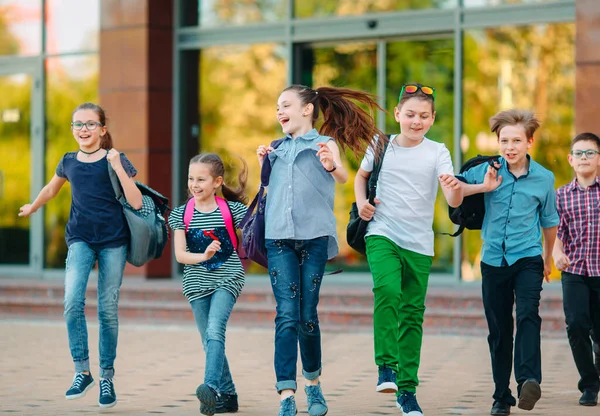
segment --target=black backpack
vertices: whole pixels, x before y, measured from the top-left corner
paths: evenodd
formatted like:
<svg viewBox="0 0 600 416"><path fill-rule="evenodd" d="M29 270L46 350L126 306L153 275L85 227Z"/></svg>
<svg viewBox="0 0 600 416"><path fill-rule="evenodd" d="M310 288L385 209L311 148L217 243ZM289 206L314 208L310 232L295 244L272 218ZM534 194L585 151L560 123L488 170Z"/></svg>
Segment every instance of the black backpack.
<svg viewBox="0 0 600 416"><path fill-rule="evenodd" d="M485 214L484 197L483 192L465 197L461 205L455 208L449 206L449 217L454 224L459 225L459 229L453 234L448 235L455 237L461 234L465 228L472 230L481 230ZM486 163L495 168L494 163L498 161L499 156L486 156L478 155L470 159L463 164L456 178L466 183L466 180L459 174L483 163Z"/></svg>

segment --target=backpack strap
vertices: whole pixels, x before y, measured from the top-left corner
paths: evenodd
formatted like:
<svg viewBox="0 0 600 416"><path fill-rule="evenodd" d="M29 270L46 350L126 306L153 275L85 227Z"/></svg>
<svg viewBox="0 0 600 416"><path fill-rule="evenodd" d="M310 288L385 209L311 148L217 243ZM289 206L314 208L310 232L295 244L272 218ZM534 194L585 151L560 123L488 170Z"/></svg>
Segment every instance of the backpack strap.
<svg viewBox="0 0 600 416"><path fill-rule="evenodd" d="M376 191L378 179L382 166L385 153L389 144L391 140L391 135L388 134L383 147L383 151L379 159L374 162L374 167L372 172L369 178L368 185L368 199L370 204L374 206L374 200L376 196Z"/></svg>
<svg viewBox="0 0 600 416"><path fill-rule="evenodd" d="M195 201L193 197L187 201L186 206L187 207L185 207L183 220L185 225L185 231L187 234L189 227L189 226L193 217Z"/></svg>
<svg viewBox="0 0 600 416"><path fill-rule="evenodd" d="M235 231L234 223L231 211L229 206L226 200L222 198L215 195L215 199L224 221L235 251L237 251L238 242L237 239L237 235Z"/></svg>

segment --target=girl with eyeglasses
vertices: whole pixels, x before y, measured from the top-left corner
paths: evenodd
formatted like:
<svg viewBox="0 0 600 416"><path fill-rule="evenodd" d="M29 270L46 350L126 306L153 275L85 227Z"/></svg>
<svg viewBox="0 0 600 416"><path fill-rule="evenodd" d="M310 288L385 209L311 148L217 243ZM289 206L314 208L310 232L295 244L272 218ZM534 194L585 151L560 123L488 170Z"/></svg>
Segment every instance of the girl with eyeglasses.
<svg viewBox="0 0 600 416"><path fill-rule="evenodd" d="M365 239L367 258L373 278L374 308L373 316L375 361L379 373L376 392L397 394L396 405L405 415L423 416L416 397L423 331L422 327L428 281L434 250L434 235L432 230L435 201L439 182L449 206L457 207L463 201L459 183L455 176L449 151L444 144L433 141L425 137L435 120L435 88L412 82L402 87L394 114L400 128L400 133L392 136L383 156L374 207L366 197L367 184L374 167L375 158L371 148L367 151L355 179L355 195L360 217L369 222Z"/></svg>
<svg viewBox="0 0 600 416"><path fill-rule="evenodd" d="M138 173L126 156L113 148L112 138L106 126L106 115L101 107L92 103L80 104L73 112L71 127L73 136L79 146L78 151L66 153L59 162L55 174L50 181L40 192L33 203L22 206L18 215L27 218L56 196L67 180L71 183L72 201L69 219L66 228L66 240L68 251L66 263L64 313L66 320L70 350L75 365L75 374L71 386L66 393L66 400L82 398L95 383L90 371L87 324L84 312L86 288L91 270L98 261L98 300L100 379L99 406L105 408L114 406L117 401L113 380L118 334L118 303L129 241L129 230L124 217L121 204L116 199L109 175L108 164L112 166L118 177L128 203L135 209L142 208L142 195L132 178Z"/></svg>

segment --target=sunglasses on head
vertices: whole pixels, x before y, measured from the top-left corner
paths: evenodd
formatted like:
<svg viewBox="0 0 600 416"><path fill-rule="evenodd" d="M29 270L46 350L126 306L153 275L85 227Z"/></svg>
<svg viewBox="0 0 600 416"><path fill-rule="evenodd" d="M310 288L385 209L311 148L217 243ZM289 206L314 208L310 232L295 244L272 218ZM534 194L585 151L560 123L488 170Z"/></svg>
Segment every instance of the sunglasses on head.
<svg viewBox="0 0 600 416"><path fill-rule="evenodd" d="M434 101L436 96L435 89L435 88L427 86L421 86L414 84L405 84L404 86L403 84L401 91L399 95L399 100L400 100L405 92L408 94L413 94L420 90L420 91L426 95L431 96Z"/></svg>

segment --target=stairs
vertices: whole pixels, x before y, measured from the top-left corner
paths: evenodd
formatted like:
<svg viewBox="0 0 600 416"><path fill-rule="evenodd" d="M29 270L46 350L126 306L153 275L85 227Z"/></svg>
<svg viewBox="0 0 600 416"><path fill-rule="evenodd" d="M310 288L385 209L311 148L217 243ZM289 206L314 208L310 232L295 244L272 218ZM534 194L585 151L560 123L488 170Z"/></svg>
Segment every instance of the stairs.
<svg viewBox="0 0 600 416"><path fill-rule="evenodd" d="M155 281L125 276L120 296L119 315L123 322L136 322L156 324L193 325L193 317L188 303L181 293L181 282L176 280ZM441 333L486 336L487 328L481 298L481 291L478 282L452 285L430 285L427 297L424 327L425 333ZM372 315L373 301L369 275L361 275L359 279L349 279L342 277L332 277L324 281L321 292L319 307L319 317L323 330L352 332L356 331L365 332L372 331ZM64 290L62 281L12 278L1 278L0 283L0 319L49 319L62 320ZM259 327L272 327L275 315L275 303L267 276L250 276L242 294L234 308L230 321L233 325ZM560 285L552 284L544 286L540 308L542 319L542 335L548 337L565 337L565 328ZM90 279L86 296L86 316L92 321L96 321L97 309L96 279Z"/></svg>

